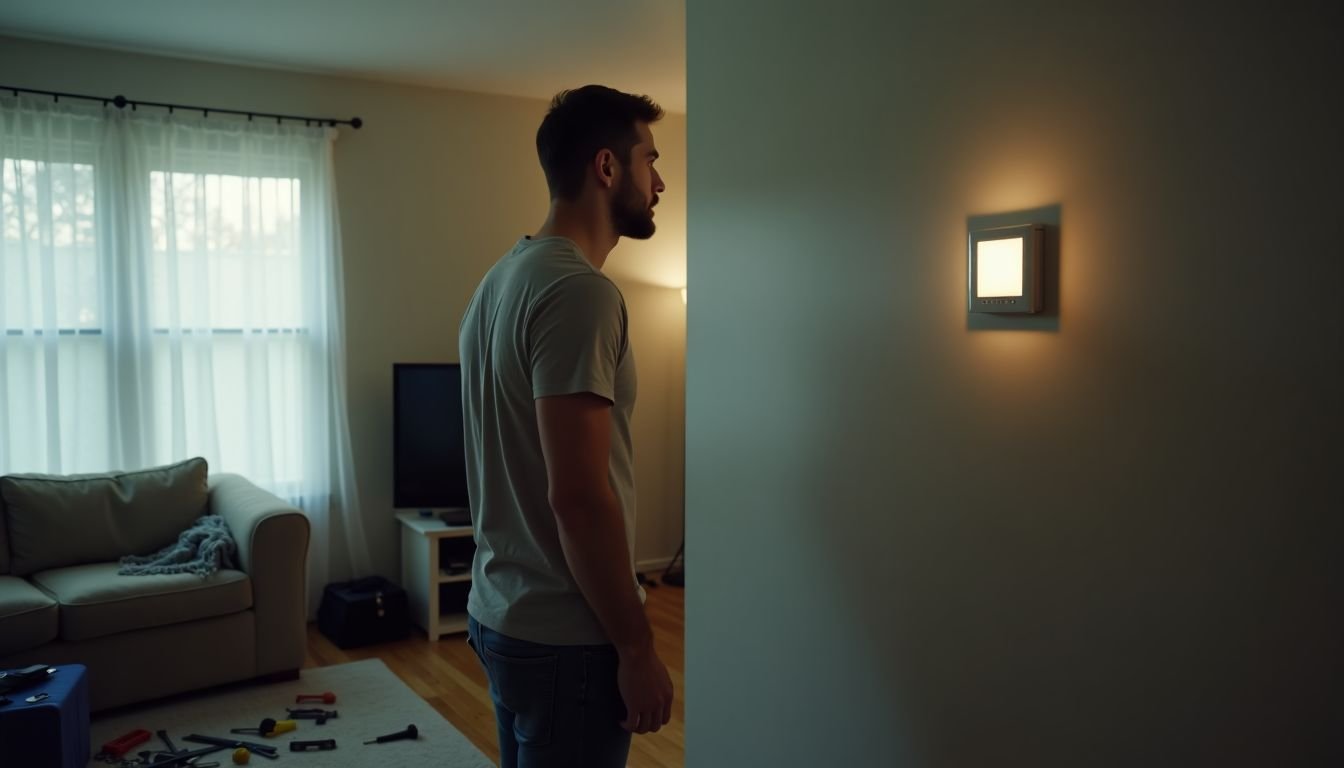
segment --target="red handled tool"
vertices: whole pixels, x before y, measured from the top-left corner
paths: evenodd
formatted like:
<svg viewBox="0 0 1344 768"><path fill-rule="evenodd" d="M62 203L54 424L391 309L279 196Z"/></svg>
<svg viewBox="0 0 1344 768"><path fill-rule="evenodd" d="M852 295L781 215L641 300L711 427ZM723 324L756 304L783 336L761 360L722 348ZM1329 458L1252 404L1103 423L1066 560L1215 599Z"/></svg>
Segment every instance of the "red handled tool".
<svg viewBox="0 0 1344 768"><path fill-rule="evenodd" d="M329 691L318 694L300 694L296 696L295 703L301 703L307 701L319 701L325 704L332 704L336 702L336 695Z"/></svg>
<svg viewBox="0 0 1344 768"><path fill-rule="evenodd" d="M150 740L151 736L149 731L142 729L136 729L104 744L98 756L106 756L119 759L136 746Z"/></svg>

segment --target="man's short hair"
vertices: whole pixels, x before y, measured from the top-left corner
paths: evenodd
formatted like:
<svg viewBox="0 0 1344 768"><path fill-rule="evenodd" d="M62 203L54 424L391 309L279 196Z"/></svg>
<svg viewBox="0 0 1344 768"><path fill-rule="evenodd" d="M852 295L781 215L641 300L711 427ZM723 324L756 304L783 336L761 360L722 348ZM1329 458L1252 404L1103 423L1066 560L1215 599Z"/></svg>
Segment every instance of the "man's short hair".
<svg viewBox="0 0 1344 768"><path fill-rule="evenodd" d="M553 98L550 108L537 133L536 139L538 155L546 178L552 200L561 199L572 200L578 196L582 188L588 164L601 149L610 149L624 165L629 163L631 150L638 141L637 123L654 123L663 117L663 109L647 96L630 94L600 85L588 85L577 89L561 91Z"/></svg>

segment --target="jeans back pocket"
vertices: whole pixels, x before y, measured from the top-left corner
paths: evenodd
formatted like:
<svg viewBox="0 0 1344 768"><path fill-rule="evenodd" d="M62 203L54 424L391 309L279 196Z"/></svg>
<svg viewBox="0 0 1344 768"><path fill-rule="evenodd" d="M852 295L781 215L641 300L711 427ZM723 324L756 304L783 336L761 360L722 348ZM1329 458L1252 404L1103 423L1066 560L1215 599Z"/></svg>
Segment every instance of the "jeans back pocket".
<svg viewBox="0 0 1344 768"><path fill-rule="evenodd" d="M492 648L488 639L482 638L482 651L487 664L487 670L499 704L514 715L513 731L520 745L539 747L548 745L552 739L558 660L558 656L553 650L538 648L536 654L520 655L519 649Z"/></svg>

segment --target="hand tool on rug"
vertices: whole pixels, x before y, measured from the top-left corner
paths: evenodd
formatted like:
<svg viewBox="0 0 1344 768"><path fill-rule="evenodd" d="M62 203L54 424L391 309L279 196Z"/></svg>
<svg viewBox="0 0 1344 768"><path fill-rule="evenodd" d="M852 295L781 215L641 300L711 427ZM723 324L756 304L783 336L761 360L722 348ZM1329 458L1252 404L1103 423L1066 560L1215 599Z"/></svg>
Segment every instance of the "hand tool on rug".
<svg viewBox="0 0 1344 768"><path fill-rule="evenodd" d="M277 721L269 717L262 720L257 728L238 728L230 729L231 733L249 734L254 733L268 737L273 737L279 734L296 730L298 725L295 720L290 719Z"/></svg>
<svg viewBox="0 0 1344 768"><path fill-rule="evenodd" d="M196 768L206 768L207 765L190 762L204 755L218 752L226 747L220 746L210 746L198 750L184 751L161 760L155 760L147 756L155 753L140 753L144 765L156 768L169 768L173 766L190 765ZM218 766L218 762L212 765Z"/></svg>
<svg viewBox="0 0 1344 768"><path fill-rule="evenodd" d="M166 747L168 752L176 754L179 751L167 734L166 730L161 729L156 731L156 735L162 740Z"/></svg>
<svg viewBox="0 0 1344 768"><path fill-rule="evenodd" d="M319 701L324 704L332 704L336 702L336 695L329 691L318 694L298 694L295 699L295 703L302 703L306 701Z"/></svg>
<svg viewBox="0 0 1344 768"><path fill-rule="evenodd" d="M418 731L415 725L411 723L405 730L378 737L373 740L364 742L365 745L378 743L379 744L402 739L417 739L418 735Z"/></svg>
<svg viewBox="0 0 1344 768"><path fill-rule="evenodd" d="M134 747L151 739L149 731L142 729L136 729L120 736L104 744L98 753L94 755L94 759L106 762L114 762L119 760Z"/></svg>
<svg viewBox="0 0 1344 768"><path fill-rule="evenodd" d="M161 729L156 731L156 735L164 744L166 749L154 751L144 751L137 753L143 765L157 767L175 765L170 760L187 754L191 768L217 768L219 762L203 763L196 761L199 756L224 749L224 747L211 747L207 749L188 753L187 749L179 749L170 738L166 730Z"/></svg>
<svg viewBox="0 0 1344 768"><path fill-rule="evenodd" d="M336 741L333 739L324 739L322 740L310 740L306 741L296 740L290 742L289 747L291 751L312 751L316 750L323 751L336 749Z"/></svg>
<svg viewBox="0 0 1344 768"><path fill-rule="evenodd" d="M218 746L234 748L245 747L253 753L269 759L274 759L278 757L277 748L269 745L241 740L235 738L227 739L196 734L185 736L183 740L195 743L210 744Z"/></svg>
<svg viewBox="0 0 1344 768"><path fill-rule="evenodd" d="M334 710L324 710L319 708L299 709L292 709L286 708L290 719L310 719L315 720L317 725L323 725L329 719L334 719L338 717L338 711Z"/></svg>

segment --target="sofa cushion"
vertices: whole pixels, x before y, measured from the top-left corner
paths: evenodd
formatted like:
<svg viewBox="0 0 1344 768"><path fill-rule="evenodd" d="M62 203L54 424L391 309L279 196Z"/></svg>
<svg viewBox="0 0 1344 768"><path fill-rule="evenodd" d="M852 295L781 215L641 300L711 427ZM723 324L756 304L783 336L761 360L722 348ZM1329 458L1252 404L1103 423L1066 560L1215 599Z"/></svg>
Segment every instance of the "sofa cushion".
<svg viewBox="0 0 1344 768"><path fill-rule="evenodd" d="M11 475L0 478L0 495L3 499L11 553L10 573L22 577L45 569L115 560L122 556L151 554L176 541L177 536L207 511L207 464L203 458L195 458L177 464L137 471L89 475Z"/></svg>
<svg viewBox="0 0 1344 768"><path fill-rule="evenodd" d="M57 602L25 580L11 576L0 576L0 657L19 651L37 647L58 638L59 615Z"/></svg>
<svg viewBox="0 0 1344 768"><path fill-rule="evenodd" d="M61 618L60 638L66 641L85 640L132 630L185 622L248 610L252 605L251 583L246 574L236 570L222 569L207 577L185 574L142 576L119 576L117 563L100 563L42 571L32 576L32 581L59 601Z"/></svg>

